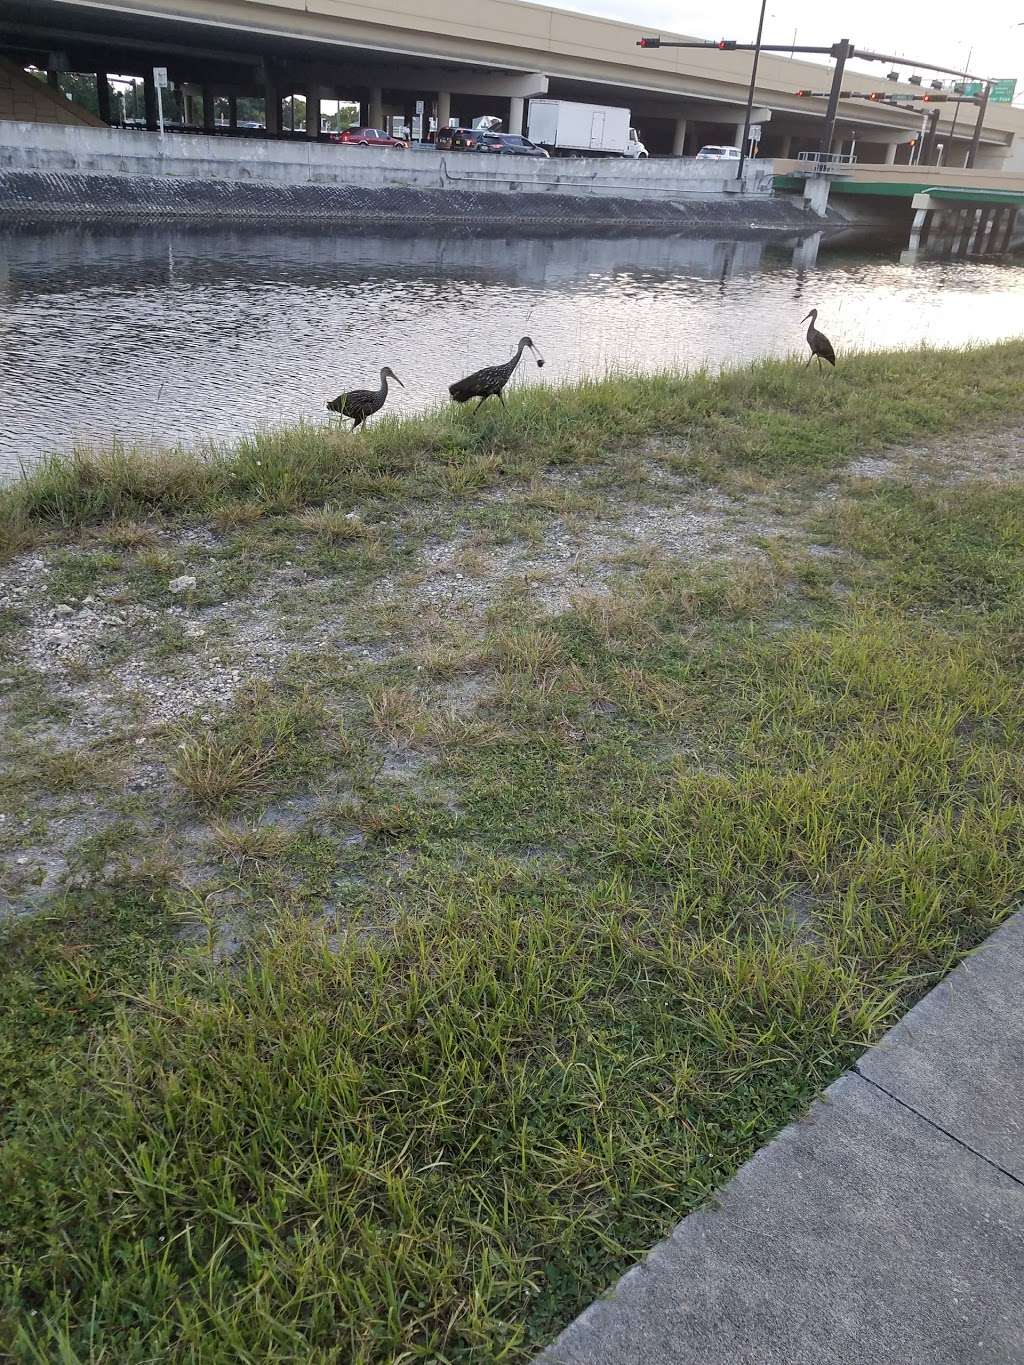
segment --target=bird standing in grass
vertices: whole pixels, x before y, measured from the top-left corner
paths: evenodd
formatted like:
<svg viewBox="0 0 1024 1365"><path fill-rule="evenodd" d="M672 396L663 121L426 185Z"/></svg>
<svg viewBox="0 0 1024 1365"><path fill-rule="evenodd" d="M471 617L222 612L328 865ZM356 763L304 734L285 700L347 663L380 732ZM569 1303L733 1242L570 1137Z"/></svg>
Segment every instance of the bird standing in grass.
<svg viewBox="0 0 1024 1365"><path fill-rule="evenodd" d="M353 420L352 432L383 407L388 395L388 380L391 379L404 388L403 383L389 367L383 367L380 372L381 386L378 390L354 389L340 395L326 404L328 410Z"/></svg>
<svg viewBox="0 0 1024 1365"><path fill-rule="evenodd" d="M836 363L835 353L832 345L828 338L815 326L818 313L818 309L812 309L802 321L809 321L806 337L811 353L805 365L809 365L816 358L818 362L819 371L822 367L821 363L823 359L834 367Z"/></svg>
<svg viewBox="0 0 1024 1365"><path fill-rule="evenodd" d="M456 403L465 403L476 397L479 401L473 412L477 412L487 398L497 396L504 408L503 390L520 362L524 351L528 346L535 356L538 367L543 367L544 361L529 335L520 339L514 356L503 364L483 368L449 386L449 393Z"/></svg>

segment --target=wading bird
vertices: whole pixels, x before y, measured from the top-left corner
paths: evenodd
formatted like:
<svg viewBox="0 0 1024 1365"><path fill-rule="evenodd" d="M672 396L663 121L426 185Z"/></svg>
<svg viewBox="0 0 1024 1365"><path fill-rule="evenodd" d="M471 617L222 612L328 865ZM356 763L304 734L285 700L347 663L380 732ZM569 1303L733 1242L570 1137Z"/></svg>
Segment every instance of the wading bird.
<svg viewBox="0 0 1024 1365"><path fill-rule="evenodd" d="M473 412L477 412L487 398L497 396L504 408L503 390L520 362L524 349L529 347L536 357L538 367L542 367L545 362L530 337L525 336L520 339L515 355L503 364L483 368L449 386L449 392L455 402L464 403L474 398L480 399Z"/></svg>
<svg viewBox="0 0 1024 1365"><path fill-rule="evenodd" d="M815 325L818 314L818 309L812 309L802 321L810 321L806 335L807 342L810 348L811 354L806 363L805 368L817 357L819 369L823 368L821 364L823 359L834 367L836 363L835 352L830 341Z"/></svg>
<svg viewBox="0 0 1024 1365"><path fill-rule="evenodd" d="M404 388L402 382L388 366L380 370L381 386L378 390L355 389L342 394L326 404L327 409L353 420L352 432L382 408L387 398L389 377Z"/></svg>

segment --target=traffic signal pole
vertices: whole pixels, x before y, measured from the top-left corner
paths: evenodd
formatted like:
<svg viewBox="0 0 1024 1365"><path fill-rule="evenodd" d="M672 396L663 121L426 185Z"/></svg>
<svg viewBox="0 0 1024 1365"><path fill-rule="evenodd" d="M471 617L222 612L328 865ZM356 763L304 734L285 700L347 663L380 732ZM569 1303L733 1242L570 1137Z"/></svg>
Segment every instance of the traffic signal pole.
<svg viewBox="0 0 1024 1365"><path fill-rule="evenodd" d="M762 0L761 5L752 63L752 67L747 99L739 163L736 180L741 181L748 150L752 111L754 102L756 81L767 0Z"/></svg>
<svg viewBox="0 0 1024 1365"><path fill-rule="evenodd" d="M819 146L819 154L828 154L831 149L846 63L855 50L849 39L844 38L833 47L832 54L835 58L835 68L826 111L824 128Z"/></svg>
<svg viewBox="0 0 1024 1365"><path fill-rule="evenodd" d="M985 82L980 93L977 118L970 148L965 168L970 169L974 168L980 141L983 124L991 87L989 82Z"/></svg>
<svg viewBox="0 0 1024 1365"><path fill-rule="evenodd" d="M757 38L754 44L740 43L733 40L706 41L668 40L649 35L638 40L636 46L644 48L674 48L754 51L754 60L747 102L739 173L741 174L754 99L758 57L761 52L780 52L831 56L836 62L825 118L820 151L828 154L833 138L846 63L851 59L901 65L979 82L982 86L978 115L966 167L974 167L991 87L990 80L931 63L910 60L904 57L859 49L848 39L843 39L829 47L782 44L762 44L761 39L765 9L763 0Z"/></svg>

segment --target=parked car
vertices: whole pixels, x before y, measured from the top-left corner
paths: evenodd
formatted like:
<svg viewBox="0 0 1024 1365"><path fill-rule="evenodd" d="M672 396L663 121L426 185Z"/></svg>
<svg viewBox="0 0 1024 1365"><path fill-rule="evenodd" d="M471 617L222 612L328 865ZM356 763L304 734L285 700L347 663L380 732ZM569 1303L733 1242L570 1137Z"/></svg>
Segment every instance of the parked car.
<svg viewBox="0 0 1024 1365"><path fill-rule="evenodd" d="M704 160L740 160L740 148L733 146L708 145L701 148L697 154L697 159Z"/></svg>
<svg viewBox="0 0 1024 1365"><path fill-rule="evenodd" d="M408 149L410 143L403 138L391 135L385 130L367 127L350 127L339 133L330 135L330 140L342 144L384 148L393 148Z"/></svg>
<svg viewBox="0 0 1024 1365"><path fill-rule="evenodd" d="M439 151L456 150L477 150L481 138L486 135L483 131L470 127L446 127L438 130L435 140L435 145Z"/></svg>
<svg viewBox="0 0 1024 1365"><path fill-rule="evenodd" d="M479 136L477 150L482 153L490 153L547 158L549 153L525 137L512 134L487 132Z"/></svg>

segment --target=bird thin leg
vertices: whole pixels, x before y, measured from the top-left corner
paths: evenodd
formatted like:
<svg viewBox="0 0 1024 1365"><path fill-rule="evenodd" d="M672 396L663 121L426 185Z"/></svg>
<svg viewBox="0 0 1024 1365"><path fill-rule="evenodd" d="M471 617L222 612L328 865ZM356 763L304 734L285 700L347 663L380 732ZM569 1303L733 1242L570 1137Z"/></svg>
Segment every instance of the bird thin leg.
<svg viewBox="0 0 1024 1365"><path fill-rule="evenodd" d="M497 395L500 401L503 408L506 408L506 404L503 395L503 391L499 390Z"/></svg>
<svg viewBox="0 0 1024 1365"><path fill-rule="evenodd" d="M805 363L805 368L809 366L812 362L814 358L813 352L808 358L808 359Z"/></svg>
<svg viewBox="0 0 1024 1365"><path fill-rule="evenodd" d="M477 406L474 410L474 414L479 412L480 408L486 400L487 395L482 395L479 400Z"/></svg>

